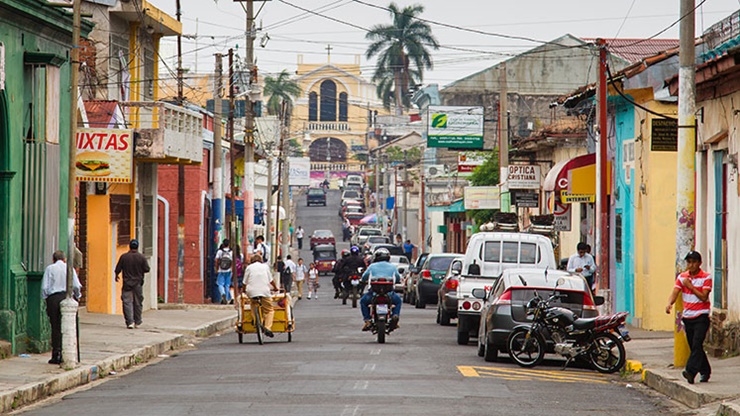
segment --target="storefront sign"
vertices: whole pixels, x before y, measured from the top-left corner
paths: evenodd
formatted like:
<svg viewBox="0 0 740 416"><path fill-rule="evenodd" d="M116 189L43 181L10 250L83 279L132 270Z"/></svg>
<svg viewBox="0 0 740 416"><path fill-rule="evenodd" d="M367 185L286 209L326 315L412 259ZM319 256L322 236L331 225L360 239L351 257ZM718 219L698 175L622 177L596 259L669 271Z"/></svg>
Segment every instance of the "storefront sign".
<svg viewBox="0 0 740 416"><path fill-rule="evenodd" d="M539 207L539 193L533 192L514 192L514 204L519 208L535 208Z"/></svg>
<svg viewBox="0 0 740 416"><path fill-rule="evenodd" d="M76 159L76 180L81 181L119 183L131 183L133 167L133 135L132 130L118 129L97 129L81 128L77 130L76 139L77 150Z"/></svg>
<svg viewBox="0 0 740 416"><path fill-rule="evenodd" d="M591 194L571 194L567 193L564 189L561 193L561 203L567 204L578 203L595 203L595 195Z"/></svg>
<svg viewBox="0 0 740 416"><path fill-rule="evenodd" d="M466 210L487 209L500 209L500 190L498 186L481 186L477 187L464 187L464 206Z"/></svg>
<svg viewBox="0 0 740 416"><path fill-rule="evenodd" d="M478 152L470 151L458 152L458 164L457 171L460 173L472 172L475 168L484 164L490 156L490 153Z"/></svg>
<svg viewBox="0 0 740 416"><path fill-rule="evenodd" d="M553 227L555 231L571 231L571 214L572 210L568 209L559 215L555 215L554 218Z"/></svg>
<svg viewBox="0 0 740 416"><path fill-rule="evenodd" d="M483 107L463 107L441 106L430 106L428 110L429 112L427 129L427 147L433 147L452 148L475 149L483 149Z"/></svg>
<svg viewBox="0 0 740 416"><path fill-rule="evenodd" d="M288 157L289 175L289 186L310 186L310 158Z"/></svg>
<svg viewBox="0 0 740 416"><path fill-rule="evenodd" d="M536 165L509 165L508 168L507 181L509 189L535 189L539 191L541 182L540 177L540 166Z"/></svg>
<svg viewBox="0 0 740 416"><path fill-rule="evenodd" d="M671 119L665 119L655 118L651 120L651 151L669 151L673 152L677 151L678 121Z"/></svg>

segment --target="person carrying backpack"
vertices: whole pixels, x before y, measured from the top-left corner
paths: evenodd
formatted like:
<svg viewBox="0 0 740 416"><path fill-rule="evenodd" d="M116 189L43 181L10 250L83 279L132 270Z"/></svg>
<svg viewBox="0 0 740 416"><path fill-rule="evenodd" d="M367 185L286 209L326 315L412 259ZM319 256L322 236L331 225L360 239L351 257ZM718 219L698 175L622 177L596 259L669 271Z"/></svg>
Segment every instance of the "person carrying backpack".
<svg viewBox="0 0 740 416"><path fill-rule="evenodd" d="M217 277L217 283L220 295L221 295L221 304L226 304L233 301L229 288L230 288L232 277L232 271L231 271L233 259L233 254L230 248L230 242L228 239L224 239L222 246L216 253L215 260L218 272Z"/></svg>
<svg viewBox="0 0 740 416"><path fill-rule="evenodd" d="M287 255L284 263L284 267L281 273L281 284L284 289L286 293L290 293L297 268L297 265L292 260L290 255Z"/></svg>

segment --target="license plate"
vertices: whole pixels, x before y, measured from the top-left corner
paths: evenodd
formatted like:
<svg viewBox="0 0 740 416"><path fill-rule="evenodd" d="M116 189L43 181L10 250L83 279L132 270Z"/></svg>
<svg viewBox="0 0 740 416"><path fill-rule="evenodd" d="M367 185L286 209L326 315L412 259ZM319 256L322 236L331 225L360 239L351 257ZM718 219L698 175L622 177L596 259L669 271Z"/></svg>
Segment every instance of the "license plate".
<svg viewBox="0 0 740 416"><path fill-rule="evenodd" d="M353 286L358 286L360 282L358 281L360 280L352 280L351 283Z"/></svg>
<svg viewBox="0 0 740 416"><path fill-rule="evenodd" d="M624 325L620 325L619 327L619 331L624 341L629 342L631 339L629 332Z"/></svg>
<svg viewBox="0 0 740 416"><path fill-rule="evenodd" d="M388 305L384 304L380 304L376 305L376 313L379 315L386 315L388 312Z"/></svg>

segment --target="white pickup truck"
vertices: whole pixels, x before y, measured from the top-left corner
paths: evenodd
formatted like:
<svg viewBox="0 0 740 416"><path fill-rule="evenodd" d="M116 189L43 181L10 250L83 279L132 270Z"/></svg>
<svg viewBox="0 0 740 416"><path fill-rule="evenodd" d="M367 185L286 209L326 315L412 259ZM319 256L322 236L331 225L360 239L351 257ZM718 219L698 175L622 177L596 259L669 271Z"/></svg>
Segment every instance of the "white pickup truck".
<svg viewBox="0 0 740 416"><path fill-rule="evenodd" d="M471 336L476 337L478 328L483 301L472 296L473 288L484 288L487 292L493 287L505 269L518 268L556 269L556 263L551 240L543 235L527 233L505 232L482 232L472 235L467 247L461 270L452 270L453 274L458 274L458 284L456 295L458 303L457 312L458 317L457 338L458 344L467 345Z"/></svg>

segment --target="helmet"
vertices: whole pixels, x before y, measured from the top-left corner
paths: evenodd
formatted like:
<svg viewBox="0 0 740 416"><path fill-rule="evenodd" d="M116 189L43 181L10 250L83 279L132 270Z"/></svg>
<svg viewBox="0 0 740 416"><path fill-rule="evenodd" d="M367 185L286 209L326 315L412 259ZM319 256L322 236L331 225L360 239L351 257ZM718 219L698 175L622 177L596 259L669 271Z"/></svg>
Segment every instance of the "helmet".
<svg viewBox="0 0 740 416"><path fill-rule="evenodd" d="M374 253L374 262L389 261L390 259L390 252L385 248L378 248Z"/></svg>
<svg viewBox="0 0 740 416"><path fill-rule="evenodd" d="M346 249L342 249L344 250L341 250L341 257L344 258L348 257L350 255L350 251Z"/></svg>
<svg viewBox="0 0 740 416"><path fill-rule="evenodd" d="M350 249L351 254L356 255L358 255L360 253L360 249L355 245L353 245Z"/></svg>

